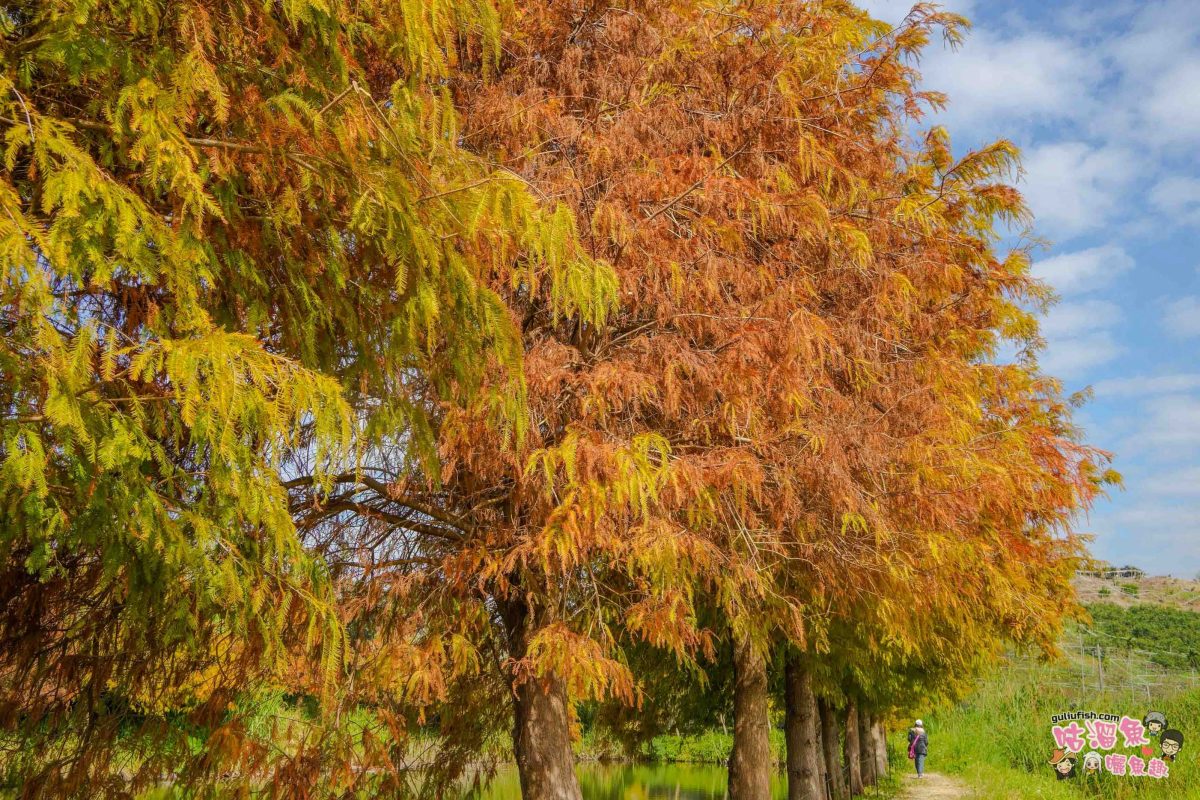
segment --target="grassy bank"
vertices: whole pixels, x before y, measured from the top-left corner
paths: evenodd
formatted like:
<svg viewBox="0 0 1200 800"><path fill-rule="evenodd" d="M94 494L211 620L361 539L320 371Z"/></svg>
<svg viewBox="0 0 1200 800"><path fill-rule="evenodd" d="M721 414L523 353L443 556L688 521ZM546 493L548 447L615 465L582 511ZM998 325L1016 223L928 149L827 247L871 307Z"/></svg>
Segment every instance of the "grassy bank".
<svg viewBox="0 0 1200 800"><path fill-rule="evenodd" d="M634 798L690 798L694 800L722 800L725 796L727 774L724 767L710 764L670 764L650 765L628 764L584 764L579 767L580 786L585 800L630 800ZM514 769L508 768L501 772L478 800L520 800L519 784ZM892 775L862 797L871 800L891 800L900 796L900 781ZM772 800L786 800L786 784L784 776L781 771L773 777L771 785Z"/></svg>
<svg viewBox="0 0 1200 800"><path fill-rule="evenodd" d="M729 731L710 730L693 734L659 735L631 755L623 751L617 744L594 733L586 734L576 748L580 763L580 781L586 800L602 800L635 797L675 797L678 790L688 797L716 800L724 797L727 775L725 767L732 745L732 735ZM892 762L891 773L863 797L873 800L888 800L901 796L901 774L911 766L900 750L894 747L888 752ZM779 769L772 783L772 797L779 800L786 797L786 781L782 771L785 754L784 732L776 727L770 730L771 751ZM485 800L517 800L515 775L503 769L484 796Z"/></svg>
<svg viewBox="0 0 1200 800"><path fill-rule="evenodd" d="M1188 629L1200 623L1200 615L1187 612L1171 621L1161 616L1160 623L1179 628L1161 638L1144 636L1145 627L1137 627L1135 641L1123 643L1113 636L1142 614L1124 615L1103 608L1092 627L1070 631L1064 641L1065 659L1050 665L1017 656L987 678L963 704L926 716L931 742L929 768L959 775L983 798L1048 798L1170 798L1174 800L1200 800L1200 691L1193 687L1193 674L1188 664L1165 651L1143 650L1158 641L1178 642ZM1160 711L1189 738L1166 779L1102 776L1098 781L1087 781L1079 777L1059 782L1047 762L1055 745L1050 731L1052 715L1074 710L1124 714L1140 719L1150 710ZM898 747L903 733L895 735ZM1133 752L1119 746L1116 752Z"/></svg>
<svg viewBox="0 0 1200 800"><path fill-rule="evenodd" d="M713 764L724 765L733 746L733 734L725 730L705 730L700 733L656 736L631 753L614 741L601 734L590 733L585 735L576 748L576 756L583 762L634 762L650 764ZM785 755L783 731L773 727L770 731L770 753L777 764L783 764Z"/></svg>

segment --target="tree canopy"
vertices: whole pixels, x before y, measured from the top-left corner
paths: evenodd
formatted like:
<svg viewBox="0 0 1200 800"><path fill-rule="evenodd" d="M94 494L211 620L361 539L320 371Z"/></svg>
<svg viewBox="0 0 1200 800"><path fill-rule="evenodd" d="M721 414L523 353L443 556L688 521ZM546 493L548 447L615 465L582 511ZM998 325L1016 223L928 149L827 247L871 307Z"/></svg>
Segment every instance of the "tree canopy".
<svg viewBox="0 0 1200 800"><path fill-rule="evenodd" d="M5 779L30 795L120 794L167 782L197 790L437 796L511 741L526 798L578 798L570 746L577 702L650 707L728 656L739 721L759 716L773 654L786 654L810 699L861 710L872 725L919 693L955 696L1006 642L1052 651L1063 620L1077 611L1069 580L1085 548L1073 522L1117 476L1070 422L1074 399L1039 368L1037 314L1052 296L1031 274L1029 247L1006 249L1004 232L1032 221L1015 187L1020 155L1008 141L957 154L945 129L921 129L924 114L947 99L922 87L915 61L935 37L957 44L968 22L923 2L893 29L843 0L797 0L773 4L291 0L281 3L42 0L1 9L0 125L5 141L0 196L0 725ZM307 704L304 718L255 727L254 704L272 692ZM752 751L734 746L735 777ZM734 797L760 791L748 777Z"/></svg>

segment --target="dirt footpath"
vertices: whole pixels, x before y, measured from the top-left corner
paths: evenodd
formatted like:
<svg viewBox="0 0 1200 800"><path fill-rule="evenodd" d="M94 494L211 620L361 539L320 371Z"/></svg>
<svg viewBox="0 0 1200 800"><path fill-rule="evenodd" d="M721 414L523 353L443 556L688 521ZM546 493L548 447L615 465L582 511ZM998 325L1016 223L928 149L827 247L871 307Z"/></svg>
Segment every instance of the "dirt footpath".
<svg viewBox="0 0 1200 800"><path fill-rule="evenodd" d="M937 773L931 773L927 772L923 778L918 780L915 774L904 775L905 794L902 796L907 800L955 800L968 798L970 794L965 786L956 780Z"/></svg>

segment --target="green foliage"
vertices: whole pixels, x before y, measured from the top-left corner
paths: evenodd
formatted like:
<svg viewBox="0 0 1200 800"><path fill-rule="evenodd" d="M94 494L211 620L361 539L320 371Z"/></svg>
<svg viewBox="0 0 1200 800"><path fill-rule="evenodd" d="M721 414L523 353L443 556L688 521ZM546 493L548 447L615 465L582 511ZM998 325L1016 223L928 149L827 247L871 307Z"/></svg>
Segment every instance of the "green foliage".
<svg viewBox="0 0 1200 800"><path fill-rule="evenodd" d="M518 436L527 428L520 334L495 286L545 295L556 318L600 323L615 301L615 280L608 268L580 253L571 212L535 196L519 177L461 148L444 80L461 55L491 66L498 56L501 7L484 0L266 3L51 0L8 4L0 12L5 47L0 52L0 560L0 701L4 735L15 735L25 756L7 765L30 790L55 794L124 792L169 771L202 785L224 770L269 775L272 750L246 746L230 700L246 687L291 682L330 698L344 676L346 643L326 561L304 545L285 478L303 477L318 494L331 490L334 471L355 470L380 442L432 465L433 412L480 401L495 406L494 422ZM133 773L111 759L113 741L133 735L132 724L148 744ZM208 733L202 752L150 744L196 722ZM313 735L314 764L331 755Z"/></svg>
<svg viewBox="0 0 1200 800"><path fill-rule="evenodd" d="M653 763L700 763L723 764L727 761L732 744L732 734L714 730L685 735L664 734L656 737L643 747L640 756ZM770 733L772 759L777 763L783 763L785 754L784 738L782 730L772 727Z"/></svg>
<svg viewBox="0 0 1200 800"><path fill-rule="evenodd" d="M1152 663L1172 669L1186 670L1200 667L1200 613L1158 605L1141 604L1123 608L1112 604L1098 603L1087 607L1092 619L1091 627L1101 636L1100 641L1106 650L1121 652L1132 650L1149 651Z"/></svg>

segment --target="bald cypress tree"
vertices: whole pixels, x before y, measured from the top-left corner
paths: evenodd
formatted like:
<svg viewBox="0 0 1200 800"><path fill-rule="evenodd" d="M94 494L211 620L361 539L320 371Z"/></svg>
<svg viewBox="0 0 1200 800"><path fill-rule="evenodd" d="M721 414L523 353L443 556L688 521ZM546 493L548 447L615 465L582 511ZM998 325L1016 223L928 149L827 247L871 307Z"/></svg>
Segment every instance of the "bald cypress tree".
<svg viewBox="0 0 1200 800"><path fill-rule="evenodd" d="M0 724L24 743L6 769L29 793L128 792L168 774L187 784L231 773L271 780L277 751L250 740L238 717L237 693L265 681L283 682L296 658L312 664L306 692L337 692L345 668L346 634L327 559L297 533L293 481L324 497L346 471L357 475L368 443L387 436L416 457L431 457L430 408L477 401L488 375L496 424L517 428L524 394L519 333L494 284L553 285L556 311L586 316L605 306L602 269L576 251L571 215L533 196L519 178L460 149L443 82L460 59L495 64L499 11L481 2L90 2L10 2L0 9L0 128L5 146L0 181ZM186 726L167 725L164 712L182 713L204 741L198 755L181 757ZM119 732L138 757L119 761L112 747ZM322 760L304 756L277 780L310 782L294 766Z"/></svg>
<svg viewBox="0 0 1200 800"><path fill-rule="evenodd" d="M1049 649L1071 602L1068 578L1082 546L1070 523L1114 477L1070 425L1070 399L1036 367L1037 325L1026 307L1047 300L1022 251L998 254L997 225L1029 219L1011 179L1018 153L1004 140L956 158L945 130L911 141L912 120L944 97L918 89L914 58L938 31L955 42L964 21L923 2L894 30L841 0L711 8L637 0L607 4L291 0L284 3L50 0L6 5L0 107L6 154L0 184L0 600L0 725L27 745L8 768L32 793L130 792L163 778L200 788L221 780L326 793L437 794L459 779L506 730L529 798L577 798L570 743L579 700L639 701L627 645L667 650L684 669L696 669L723 636L736 664L732 795L757 800L768 790L768 642L794 649L808 669L791 706L812 795L813 693L843 702L845 755L873 765L875 720L920 695L954 695L1005 640ZM247 724L247 690L265 686L314 699L322 714L286 731L288 749ZM435 718L439 736L418 762L406 745ZM1026 352L1018 363L996 363L1005 340ZM836 748L838 726L826 704L822 730ZM371 722L351 731L345 718L367 708Z"/></svg>

